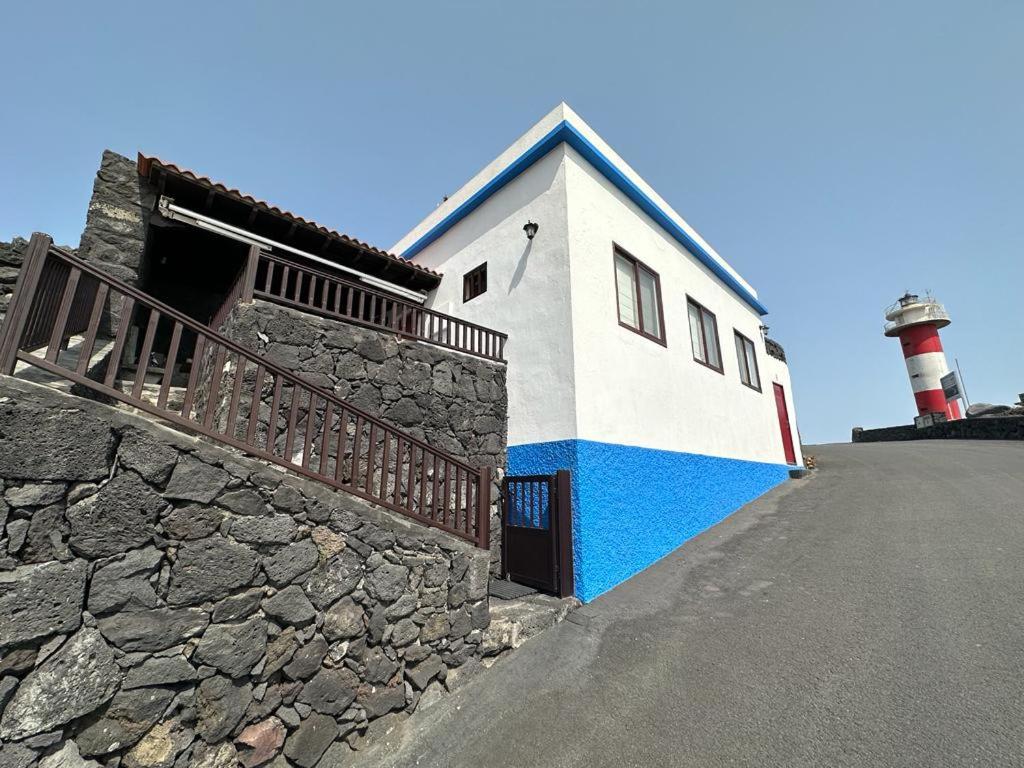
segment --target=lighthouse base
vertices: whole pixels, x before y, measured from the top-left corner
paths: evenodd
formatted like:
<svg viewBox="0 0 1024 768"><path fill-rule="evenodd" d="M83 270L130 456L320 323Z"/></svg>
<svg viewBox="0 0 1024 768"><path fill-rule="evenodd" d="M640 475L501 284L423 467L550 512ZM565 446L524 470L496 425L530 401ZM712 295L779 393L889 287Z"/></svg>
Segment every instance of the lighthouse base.
<svg viewBox="0 0 1024 768"><path fill-rule="evenodd" d="M927 390L913 393L918 410L918 415L926 415L932 413L944 413L949 421L961 419L961 414L958 402L955 400L947 402L941 389Z"/></svg>

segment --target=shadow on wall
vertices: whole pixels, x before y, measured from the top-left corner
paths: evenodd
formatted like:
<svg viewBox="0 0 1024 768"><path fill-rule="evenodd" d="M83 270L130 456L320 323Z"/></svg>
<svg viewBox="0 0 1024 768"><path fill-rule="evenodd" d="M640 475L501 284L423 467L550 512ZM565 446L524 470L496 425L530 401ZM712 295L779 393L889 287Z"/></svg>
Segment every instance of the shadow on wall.
<svg viewBox="0 0 1024 768"><path fill-rule="evenodd" d="M529 239L519 260L509 285L508 294L511 294L521 281L525 273L528 263L529 257L532 251L533 240Z"/></svg>
<svg viewBox="0 0 1024 768"><path fill-rule="evenodd" d="M587 603L644 569L789 477L789 466L580 440L568 440L508 447L509 475L546 474L566 467L572 471L574 557L577 597Z"/></svg>

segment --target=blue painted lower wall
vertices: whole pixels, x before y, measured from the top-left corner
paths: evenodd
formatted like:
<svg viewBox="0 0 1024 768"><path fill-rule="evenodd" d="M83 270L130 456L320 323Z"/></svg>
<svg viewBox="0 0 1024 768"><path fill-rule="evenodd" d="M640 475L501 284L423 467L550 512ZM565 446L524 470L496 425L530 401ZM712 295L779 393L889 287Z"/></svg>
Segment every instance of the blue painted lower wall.
<svg viewBox="0 0 1024 768"><path fill-rule="evenodd" d="M580 440L567 440L508 447L508 471L510 475L547 474L566 467L572 471L574 560L576 595L586 603L632 576L747 503L787 479L789 466Z"/></svg>

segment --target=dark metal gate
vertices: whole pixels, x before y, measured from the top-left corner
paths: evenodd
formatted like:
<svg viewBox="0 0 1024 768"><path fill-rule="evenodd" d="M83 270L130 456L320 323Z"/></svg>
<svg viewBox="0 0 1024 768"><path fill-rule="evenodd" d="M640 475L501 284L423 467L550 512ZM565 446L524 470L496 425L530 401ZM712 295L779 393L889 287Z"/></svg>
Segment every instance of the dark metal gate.
<svg viewBox="0 0 1024 768"><path fill-rule="evenodd" d="M506 477L503 484L502 564L504 576L513 581L559 596L570 596L574 593L570 472L560 469L555 475L543 475Z"/></svg>

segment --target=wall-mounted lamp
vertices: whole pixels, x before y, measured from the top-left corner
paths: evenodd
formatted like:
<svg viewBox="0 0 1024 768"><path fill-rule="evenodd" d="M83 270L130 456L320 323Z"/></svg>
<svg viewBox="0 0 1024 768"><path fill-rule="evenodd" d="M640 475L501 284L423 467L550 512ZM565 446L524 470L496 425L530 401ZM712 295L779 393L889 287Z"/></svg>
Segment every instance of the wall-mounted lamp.
<svg viewBox="0 0 1024 768"><path fill-rule="evenodd" d="M531 221L527 221L529 222L525 225L524 225L523 229L527 236L528 240L532 240L535 236L539 228L538 224Z"/></svg>
<svg viewBox="0 0 1024 768"><path fill-rule="evenodd" d="M763 324L761 325L760 326L760 330L763 338L767 338L767 335L769 330L769 326Z"/></svg>

